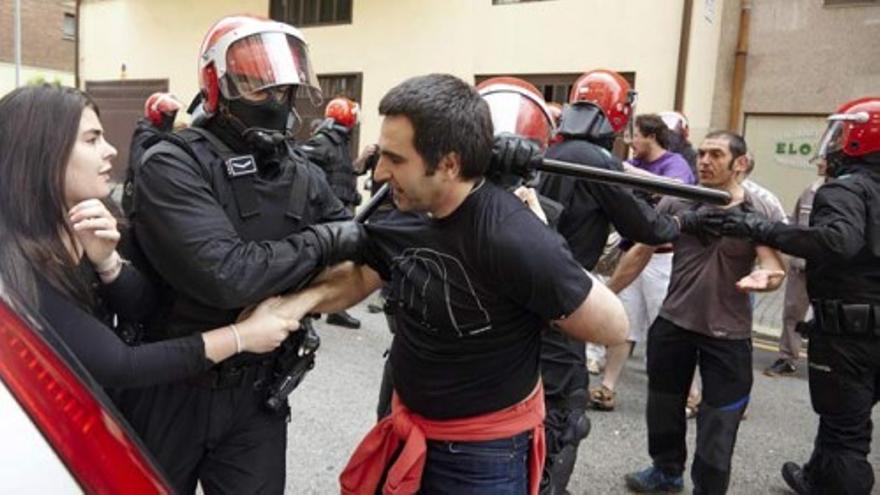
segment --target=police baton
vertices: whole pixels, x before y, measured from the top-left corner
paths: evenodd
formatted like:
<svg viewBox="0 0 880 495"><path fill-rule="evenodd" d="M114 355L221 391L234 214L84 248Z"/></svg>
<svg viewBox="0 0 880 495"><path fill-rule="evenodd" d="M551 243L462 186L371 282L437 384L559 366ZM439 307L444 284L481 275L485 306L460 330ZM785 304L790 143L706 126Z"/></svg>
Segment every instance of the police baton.
<svg viewBox="0 0 880 495"><path fill-rule="evenodd" d="M602 168L589 165L567 162L553 159L543 158L541 164L536 166L537 170L580 178L596 182L625 186L653 193L719 205L726 205L732 200L731 196L728 192L704 187L685 184L660 177L655 178Z"/></svg>

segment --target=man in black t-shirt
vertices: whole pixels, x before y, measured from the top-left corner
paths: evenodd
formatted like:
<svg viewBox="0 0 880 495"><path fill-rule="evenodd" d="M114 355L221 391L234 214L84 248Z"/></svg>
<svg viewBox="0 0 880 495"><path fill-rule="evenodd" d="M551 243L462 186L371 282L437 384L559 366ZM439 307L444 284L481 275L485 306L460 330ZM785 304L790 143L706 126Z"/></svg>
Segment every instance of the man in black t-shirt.
<svg viewBox="0 0 880 495"><path fill-rule="evenodd" d="M397 212L365 228L364 265L342 264L327 272L310 288L289 298L285 306L296 316L312 311L335 311L352 305L386 282L389 286L389 310L397 328L391 354L395 400L391 416L379 423L372 433L393 445L382 453L387 454L401 441L417 443L403 450L402 458L419 449L417 429L427 437L427 457L419 486L426 491L462 491L479 483L487 493L505 489L519 494L526 490L527 443L544 439L539 427L544 413L539 378L540 330L549 321L574 338L609 343L622 342L627 324L621 305L604 286L595 283L571 255L562 237L549 229L513 195L483 178L492 154L492 126L487 105L474 89L453 76L435 74L410 79L393 88L382 100L379 111L384 117L379 142L381 157L375 172L378 179L390 182ZM387 458L358 451L341 478L343 490L352 482L362 487L378 483L379 477L353 478L351 473L367 464L381 471ZM482 470L477 481L464 467L475 459L492 459L493 470ZM475 435L490 418L504 417L515 420L490 434ZM530 469L532 490L537 491L542 459L534 458Z"/></svg>

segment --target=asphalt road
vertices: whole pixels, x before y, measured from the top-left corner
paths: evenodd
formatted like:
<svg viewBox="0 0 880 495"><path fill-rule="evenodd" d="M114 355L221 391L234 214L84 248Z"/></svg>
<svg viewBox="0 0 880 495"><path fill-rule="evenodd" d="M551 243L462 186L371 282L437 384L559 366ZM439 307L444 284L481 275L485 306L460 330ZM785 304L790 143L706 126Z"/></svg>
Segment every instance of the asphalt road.
<svg viewBox="0 0 880 495"><path fill-rule="evenodd" d="M353 309L352 314L363 320L363 327L358 331L318 324L322 342L316 367L291 397L292 417L289 434L287 494L338 494L337 477L354 447L375 421L375 408L385 350L390 339L382 314L369 314L363 304ZM769 378L760 373L775 357L766 344L755 342L755 381L747 418L740 427L733 463L733 473L729 494L789 494L778 472L785 460L805 461L809 456L818 421L810 406L805 370L802 365L795 377ZM630 359L618 392L618 408L613 412L591 411L592 433L581 446L578 463L569 487L572 495L627 493L621 480L625 473L645 467L649 464L644 416L647 383L642 348ZM696 424L691 420L688 433L689 448L692 453ZM873 452L870 459L880 480L880 456ZM874 422L880 419L879 407L875 411ZM880 447L876 431L873 444Z"/></svg>

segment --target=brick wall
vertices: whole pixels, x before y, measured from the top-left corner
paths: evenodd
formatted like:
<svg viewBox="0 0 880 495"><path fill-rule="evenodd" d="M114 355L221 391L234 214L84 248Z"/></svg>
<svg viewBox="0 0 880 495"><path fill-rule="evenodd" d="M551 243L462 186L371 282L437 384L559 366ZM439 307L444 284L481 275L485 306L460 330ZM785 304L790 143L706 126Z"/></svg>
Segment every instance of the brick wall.
<svg viewBox="0 0 880 495"><path fill-rule="evenodd" d="M42 67L64 71L73 71L75 63L75 39L65 39L63 32L65 14L75 14L75 3L71 0L21 0L21 29L22 64L27 66ZM14 64L14 0L0 0L0 61Z"/></svg>

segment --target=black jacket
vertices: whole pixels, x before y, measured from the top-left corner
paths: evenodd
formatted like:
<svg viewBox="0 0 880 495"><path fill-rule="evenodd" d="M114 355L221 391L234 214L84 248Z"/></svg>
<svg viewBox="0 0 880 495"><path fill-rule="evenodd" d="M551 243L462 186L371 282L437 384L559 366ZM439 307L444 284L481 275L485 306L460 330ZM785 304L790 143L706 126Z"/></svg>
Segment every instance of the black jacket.
<svg viewBox="0 0 880 495"><path fill-rule="evenodd" d="M634 241L654 245L669 242L677 238L679 232L678 225L671 217L657 214L649 204L633 195L631 189L566 176L543 173L538 192L563 204L564 209L559 222L558 230L568 242L576 260L589 270L595 266L606 243L610 225L614 226L621 235ZM584 140L570 139L550 147L546 154L547 158L596 166L615 171L623 171L620 161L603 148Z"/></svg>

